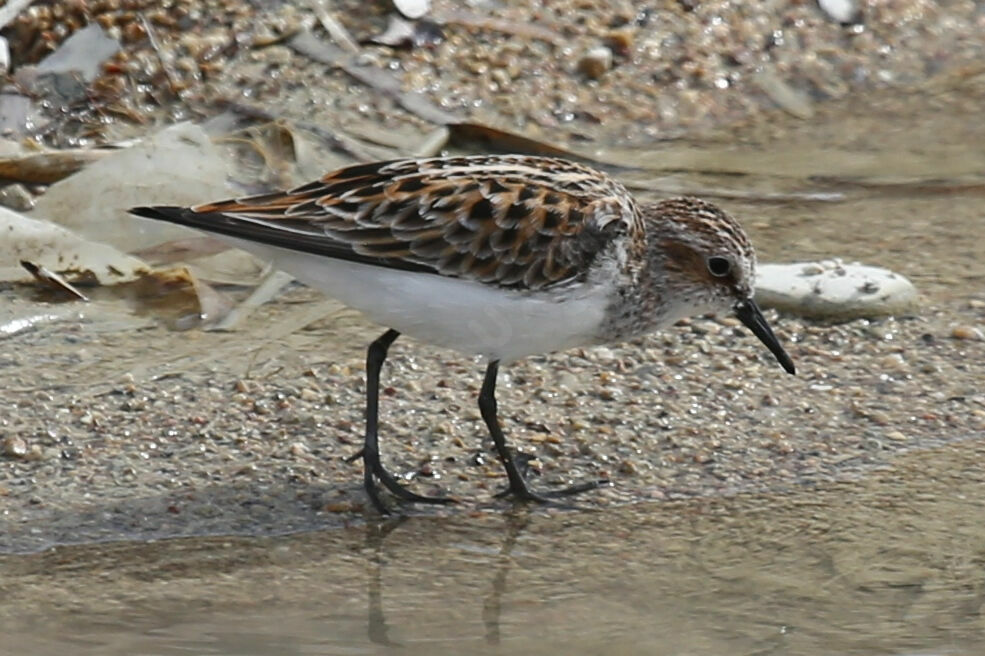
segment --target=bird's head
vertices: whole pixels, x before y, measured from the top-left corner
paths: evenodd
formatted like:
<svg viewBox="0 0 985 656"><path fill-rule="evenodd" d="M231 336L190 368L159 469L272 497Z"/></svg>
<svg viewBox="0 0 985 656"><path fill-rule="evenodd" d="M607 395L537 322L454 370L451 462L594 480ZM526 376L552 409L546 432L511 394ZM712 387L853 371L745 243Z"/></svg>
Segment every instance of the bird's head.
<svg viewBox="0 0 985 656"><path fill-rule="evenodd" d="M753 299L756 267L756 256L748 237L735 219L714 204L695 198L673 198L647 206L643 209L651 265L664 286L664 301L673 303L672 315L680 317L711 312L731 312L764 343L787 372L795 373L793 362L780 344Z"/></svg>

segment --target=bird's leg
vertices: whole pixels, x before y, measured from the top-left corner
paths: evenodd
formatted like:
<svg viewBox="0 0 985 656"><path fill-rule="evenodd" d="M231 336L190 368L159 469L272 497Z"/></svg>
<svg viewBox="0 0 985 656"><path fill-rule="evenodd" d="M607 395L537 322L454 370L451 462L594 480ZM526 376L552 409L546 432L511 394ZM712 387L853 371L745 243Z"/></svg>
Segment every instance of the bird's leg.
<svg viewBox="0 0 985 656"><path fill-rule="evenodd" d="M531 490L518 467L512 452L506 444L505 437L497 419L497 402L495 396L495 386L498 373L499 360L489 362L478 400L481 415L490 431L498 455L505 468L508 479L508 488L495 496L500 497L510 495L520 501L534 501L548 504L551 498L575 494L597 488L608 481L592 481L550 492L538 493Z"/></svg>
<svg viewBox="0 0 985 656"><path fill-rule="evenodd" d="M424 503L449 503L455 500L449 497L435 497L419 495L404 488L383 466L381 461L378 438L378 419L380 371L386 358L389 346L401 335L398 331L391 329L370 344L367 353L367 388L366 429L363 448L361 452L364 464L364 488L374 507L382 514L387 515L389 511L380 498L376 483L376 478L392 493L399 498L408 501Z"/></svg>

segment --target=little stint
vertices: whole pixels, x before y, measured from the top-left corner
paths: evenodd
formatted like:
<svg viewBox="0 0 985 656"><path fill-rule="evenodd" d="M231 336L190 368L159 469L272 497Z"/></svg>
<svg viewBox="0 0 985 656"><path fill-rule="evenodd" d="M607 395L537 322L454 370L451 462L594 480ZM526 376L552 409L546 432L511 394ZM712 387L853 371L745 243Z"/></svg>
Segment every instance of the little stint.
<svg viewBox="0 0 985 656"><path fill-rule="evenodd" d="M412 502L447 503L451 497L423 496L407 489L382 465L378 440L379 376L389 348L401 333L467 354L484 356L488 362L478 404L509 480L505 492L520 501L540 501L597 487L599 480L548 493L531 490L498 422L495 389L499 365L533 354L627 340L670 325L683 317L723 311L733 312L767 347L786 371L794 374L794 366L752 298L756 258L746 233L731 216L713 204L694 198L676 198L649 204L638 204L623 186L599 170L561 159L515 155L390 160L347 167L291 190L188 207L165 206L132 208L134 215L185 225L214 234L262 258L389 328L368 347L366 425L363 450L365 491L378 512L388 513L376 481L397 497Z"/></svg>

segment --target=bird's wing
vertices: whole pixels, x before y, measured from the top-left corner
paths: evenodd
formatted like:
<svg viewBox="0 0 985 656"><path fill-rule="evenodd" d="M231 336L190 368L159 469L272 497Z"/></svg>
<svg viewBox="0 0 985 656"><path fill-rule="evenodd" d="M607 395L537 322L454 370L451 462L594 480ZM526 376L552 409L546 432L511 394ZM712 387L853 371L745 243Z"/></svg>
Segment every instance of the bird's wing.
<svg viewBox="0 0 985 656"><path fill-rule="evenodd" d="M171 207L133 208L132 213L196 227L203 230L290 249L386 267L429 272L517 289L538 289L585 276L595 258L616 236L642 230L639 210L625 188L597 170L561 159L521 156L472 156L447 158L407 159L358 165L337 170L312 183L286 191L183 208Z"/></svg>

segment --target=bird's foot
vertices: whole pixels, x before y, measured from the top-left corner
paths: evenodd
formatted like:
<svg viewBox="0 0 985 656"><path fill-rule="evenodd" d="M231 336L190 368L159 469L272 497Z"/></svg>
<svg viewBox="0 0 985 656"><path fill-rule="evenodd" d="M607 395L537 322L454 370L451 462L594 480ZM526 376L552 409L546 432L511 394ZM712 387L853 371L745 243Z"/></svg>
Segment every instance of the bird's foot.
<svg viewBox="0 0 985 656"><path fill-rule="evenodd" d="M364 488L374 508L382 515L386 516L391 514L391 510L382 501L377 484L377 480L392 494L400 500L414 503L441 504L458 503L456 498L445 496L433 496L421 495L409 490L398 482L396 478L384 468L378 458L368 460L364 457L365 472L364 477Z"/></svg>
<svg viewBox="0 0 985 656"><path fill-rule="evenodd" d="M526 481L526 477L529 472L529 463L534 457L523 453L516 453L513 458L517 465L518 476L511 477L508 487L496 493L493 498L501 498L512 497L519 502L533 502L547 504L554 503L556 499L562 498L610 485L610 481L606 479L600 479L579 483L564 488L542 492L534 492Z"/></svg>

